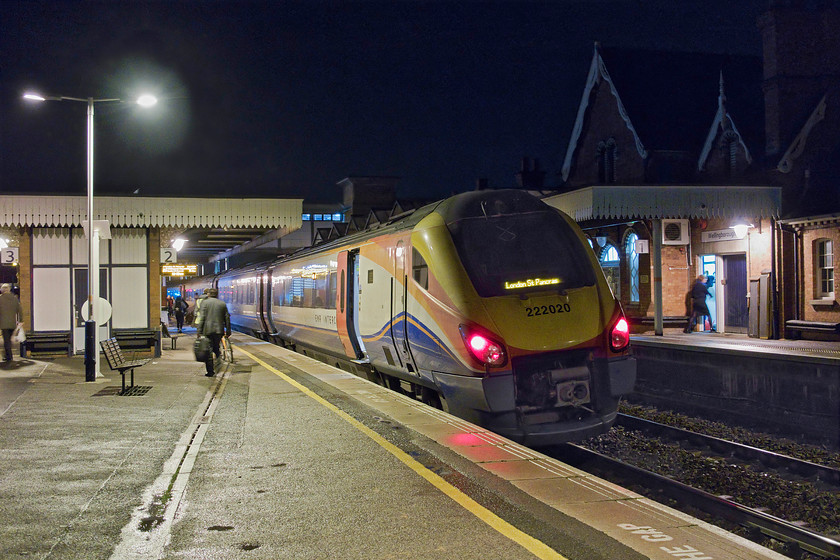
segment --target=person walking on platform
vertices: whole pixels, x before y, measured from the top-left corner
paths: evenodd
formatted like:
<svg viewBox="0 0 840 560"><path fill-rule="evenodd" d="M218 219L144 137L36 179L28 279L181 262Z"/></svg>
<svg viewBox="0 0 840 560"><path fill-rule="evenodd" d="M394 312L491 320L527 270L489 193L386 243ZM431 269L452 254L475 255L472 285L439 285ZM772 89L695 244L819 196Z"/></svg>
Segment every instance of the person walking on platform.
<svg viewBox="0 0 840 560"><path fill-rule="evenodd" d="M198 336L205 336L211 341L212 353L209 359L205 362L206 368L206 376L213 376L215 372L215 363L220 363L221 351L220 345L222 336L229 338L231 334L230 314L225 303L218 299L218 290L214 288L209 288L207 298L201 303L201 310L197 327Z"/></svg>
<svg viewBox="0 0 840 560"><path fill-rule="evenodd" d="M19 300L11 291L11 285L5 282L0 288L0 330L2 330L2 334L4 345L4 364L8 364L12 362L12 336L15 330L22 322L22 308Z"/></svg>
<svg viewBox="0 0 840 560"><path fill-rule="evenodd" d="M194 311L193 324L197 325L200 320L200 310L202 302L206 299L210 288L204 288L202 295L197 297L195 300Z"/></svg>
<svg viewBox="0 0 840 560"><path fill-rule="evenodd" d="M188 304L179 296L175 301L175 314L177 329L181 334L184 323L185 313L188 308Z"/></svg>
<svg viewBox="0 0 840 560"><path fill-rule="evenodd" d="M692 304L692 310L687 325L684 330L684 333L691 333L698 320L703 321L705 317L712 317L706 304L706 298L711 296L706 283L707 279L705 275L701 274L696 279L690 293Z"/></svg>

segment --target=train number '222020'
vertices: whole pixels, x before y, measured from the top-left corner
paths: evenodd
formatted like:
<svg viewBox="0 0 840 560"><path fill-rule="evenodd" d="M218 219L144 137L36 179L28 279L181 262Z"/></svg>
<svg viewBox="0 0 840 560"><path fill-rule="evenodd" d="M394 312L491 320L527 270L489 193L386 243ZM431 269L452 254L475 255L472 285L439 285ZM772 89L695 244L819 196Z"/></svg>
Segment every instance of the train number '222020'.
<svg viewBox="0 0 840 560"><path fill-rule="evenodd" d="M565 313L571 312L570 304L566 303L565 304L549 305L545 305L525 308L527 317L533 317L550 314Z"/></svg>

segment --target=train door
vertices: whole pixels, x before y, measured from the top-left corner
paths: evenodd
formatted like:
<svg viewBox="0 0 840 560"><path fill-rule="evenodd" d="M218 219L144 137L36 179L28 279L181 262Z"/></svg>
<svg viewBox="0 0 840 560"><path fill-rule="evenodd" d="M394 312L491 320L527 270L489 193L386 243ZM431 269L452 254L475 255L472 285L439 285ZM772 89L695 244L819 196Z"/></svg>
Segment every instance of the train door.
<svg viewBox="0 0 840 560"><path fill-rule="evenodd" d="M269 275L267 270L257 274L256 298L255 305L255 311L263 332L267 334L274 331L269 324L269 310L267 307L270 303L270 285L268 282Z"/></svg>
<svg viewBox="0 0 840 560"><path fill-rule="evenodd" d="M265 317L265 323L269 333L273 334L277 333L277 328L273 321L272 308L275 297L275 290L273 269L268 269L264 274L264 279L265 291L261 299L263 312Z"/></svg>
<svg viewBox="0 0 840 560"><path fill-rule="evenodd" d="M363 359L365 355L365 350L363 342L358 334L358 305L359 283L358 250L353 251L341 251L338 256L338 296L336 300L336 320L338 334L347 356L357 359Z"/></svg>
<svg viewBox="0 0 840 560"><path fill-rule="evenodd" d="M746 255L742 254L722 255L723 271L723 278L721 282L723 287L725 308L723 316L725 332L740 333L747 333L748 324Z"/></svg>
<svg viewBox="0 0 840 560"><path fill-rule="evenodd" d="M409 346L408 335L409 322L407 312L407 294L406 257L405 243L399 240L394 253L394 274L391 281L392 309L391 332L394 343L402 363L409 372L416 372Z"/></svg>

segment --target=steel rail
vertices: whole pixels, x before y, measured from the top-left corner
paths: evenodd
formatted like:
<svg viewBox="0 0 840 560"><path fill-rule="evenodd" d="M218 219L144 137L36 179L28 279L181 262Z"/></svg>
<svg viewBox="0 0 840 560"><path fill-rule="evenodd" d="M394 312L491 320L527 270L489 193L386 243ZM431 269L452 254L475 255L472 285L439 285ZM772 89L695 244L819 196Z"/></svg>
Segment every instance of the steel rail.
<svg viewBox="0 0 840 560"><path fill-rule="evenodd" d="M566 444L555 447L562 455L561 460L585 470L595 469L615 475L666 495L678 501L682 505L690 506L720 519L726 520L793 546L827 559L840 559L840 542L787 521L748 507L738 503L643 469L608 457L575 444Z"/></svg>
<svg viewBox="0 0 840 560"><path fill-rule="evenodd" d="M825 482L840 486L840 470L829 466L819 464L778 453L684 429L663 424L623 413L619 413L616 424L624 427L661 435L678 440L687 440L695 444L699 443L707 446L716 452L752 461L757 461L767 467L781 467L804 477L814 476Z"/></svg>

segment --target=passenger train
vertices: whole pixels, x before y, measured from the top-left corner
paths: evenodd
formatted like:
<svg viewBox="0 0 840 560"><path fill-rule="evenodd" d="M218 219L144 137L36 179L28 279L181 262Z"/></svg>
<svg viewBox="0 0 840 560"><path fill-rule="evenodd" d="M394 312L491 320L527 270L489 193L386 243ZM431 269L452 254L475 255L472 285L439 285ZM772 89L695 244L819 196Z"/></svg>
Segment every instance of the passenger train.
<svg viewBox="0 0 840 560"><path fill-rule="evenodd" d="M266 263L187 281L181 288L183 296L192 301L206 287L218 287L219 297L228 304L234 329L291 348L414 397L519 442L537 446L587 438L607 431L616 418L619 397L633 390L637 365L629 349L629 326L617 302L584 235L572 219L522 190L485 190L459 194L360 232Z"/></svg>

